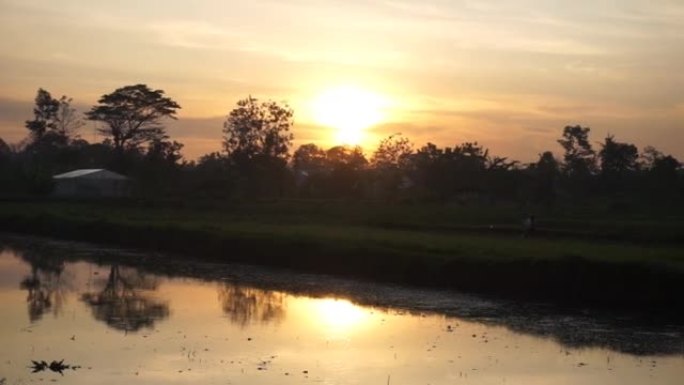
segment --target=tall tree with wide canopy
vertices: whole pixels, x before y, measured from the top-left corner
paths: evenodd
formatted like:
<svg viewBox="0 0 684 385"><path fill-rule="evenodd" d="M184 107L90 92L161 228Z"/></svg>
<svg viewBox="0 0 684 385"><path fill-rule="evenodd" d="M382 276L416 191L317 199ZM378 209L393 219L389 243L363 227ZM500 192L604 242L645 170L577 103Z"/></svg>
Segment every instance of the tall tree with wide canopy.
<svg viewBox="0 0 684 385"><path fill-rule="evenodd" d="M164 118L176 119L175 115L177 110L181 108L177 103L170 98L165 96L163 90L153 90L143 83L119 88L113 92L102 96L97 103L86 115L89 120L98 121L104 124L98 131L110 139L117 152L121 153L127 148L136 147L157 140L162 140L166 138L165 129L161 123Z"/></svg>

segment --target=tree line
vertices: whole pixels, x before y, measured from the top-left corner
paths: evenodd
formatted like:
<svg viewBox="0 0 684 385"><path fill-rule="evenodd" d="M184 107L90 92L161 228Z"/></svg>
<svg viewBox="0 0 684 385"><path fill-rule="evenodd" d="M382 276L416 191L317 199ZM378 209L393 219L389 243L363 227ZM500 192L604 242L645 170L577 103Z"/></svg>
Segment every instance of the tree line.
<svg viewBox="0 0 684 385"><path fill-rule="evenodd" d="M446 201L466 204L507 202L533 204L583 203L601 199L617 205L678 205L684 189L684 178L681 161L650 146L640 151L634 144L623 142L610 135L594 145L590 139L590 127L565 126L559 134L559 157L552 150L541 153L536 161L527 164L493 155L479 143L469 142L443 147L430 143L417 147L405 136L398 134L387 137L368 155L358 146L335 146L326 150L312 143L292 149L293 110L285 103L262 101L250 96L237 102L223 124L223 151L204 155L195 161L185 161L181 154L183 144L170 139L163 121L175 118L181 106L160 90L155 90L142 83L119 88L104 96L85 114L79 114L71 105L72 99L65 96L57 99L44 89L38 89L32 119L26 121L27 139L11 145L0 139L0 195L17 196L50 194L53 174L81 168L107 168L132 177L136 181L135 197L147 201L166 200L219 201L229 199L362 199L396 201ZM87 120L94 121L103 141L90 144L78 134Z"/></svg>

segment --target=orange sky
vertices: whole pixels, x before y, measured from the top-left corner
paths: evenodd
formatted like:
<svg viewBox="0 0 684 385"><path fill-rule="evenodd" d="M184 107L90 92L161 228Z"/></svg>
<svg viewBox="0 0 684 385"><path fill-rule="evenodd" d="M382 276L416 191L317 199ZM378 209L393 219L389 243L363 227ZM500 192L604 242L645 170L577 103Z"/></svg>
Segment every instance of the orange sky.
<svg viewBox="0 0 684 385"><path fill-rule="evenodd" d="M592 139L598 143L608 133L641 147L651 145L684 159L684 21L684 2L677 0L571 1L377 0L257 0L247 1L208 0L186 1L165 0L101 2L74 0L46 1L0 0L0 138L13 143L26 136L23 121L31 117L32 100L39 86L48 89L54 96L69 95L83 112L102 95L127 84L144 83L164 90L182 106L178 121L168 124L171 137L186 144L184 153L188 159L220 148L222 121L236 101L250 94L258 98L288 101L295 110L295 145L311 142L330 147L339 135L334 128L322 126L311 107L316 99L330 89L351 86L382 98L382 120L363 132L362 142L369 154L380 138L400 131L419 145L430 141L443 146L477 140L498 155L528 161L547 148L561 154L555 141L566 124L592 126ZM89 123L81 134L89 141L100 140Z"/></svg>

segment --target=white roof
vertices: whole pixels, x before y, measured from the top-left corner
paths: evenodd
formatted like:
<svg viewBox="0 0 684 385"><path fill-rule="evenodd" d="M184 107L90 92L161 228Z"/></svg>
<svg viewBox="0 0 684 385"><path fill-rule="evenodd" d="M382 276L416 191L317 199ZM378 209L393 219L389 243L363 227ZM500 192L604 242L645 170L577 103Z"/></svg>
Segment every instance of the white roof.
<svg viewBox="0 0 684 385"><path fill-rule="evenodd" d="M127 177L110 171L105 169L80 169L78 170L74 170L66 173L60 174L53 176L53 179L69 179L76 178L99 179L106 179L125 180L129 179Z"/></svg>

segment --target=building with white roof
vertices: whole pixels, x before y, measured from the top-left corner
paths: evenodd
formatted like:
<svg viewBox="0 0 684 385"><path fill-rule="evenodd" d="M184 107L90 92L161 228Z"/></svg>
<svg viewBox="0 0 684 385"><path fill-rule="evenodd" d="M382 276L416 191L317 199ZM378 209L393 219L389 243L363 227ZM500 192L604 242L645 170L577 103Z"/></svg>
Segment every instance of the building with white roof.
<svg viewBox="0 0 684 385"><path fill-rule="evenodd" d="M114 172L104 169L80 169L53 176L55 187L53 194L58 197L73 198L116 198L130 196L130 178Z"/></svg>

